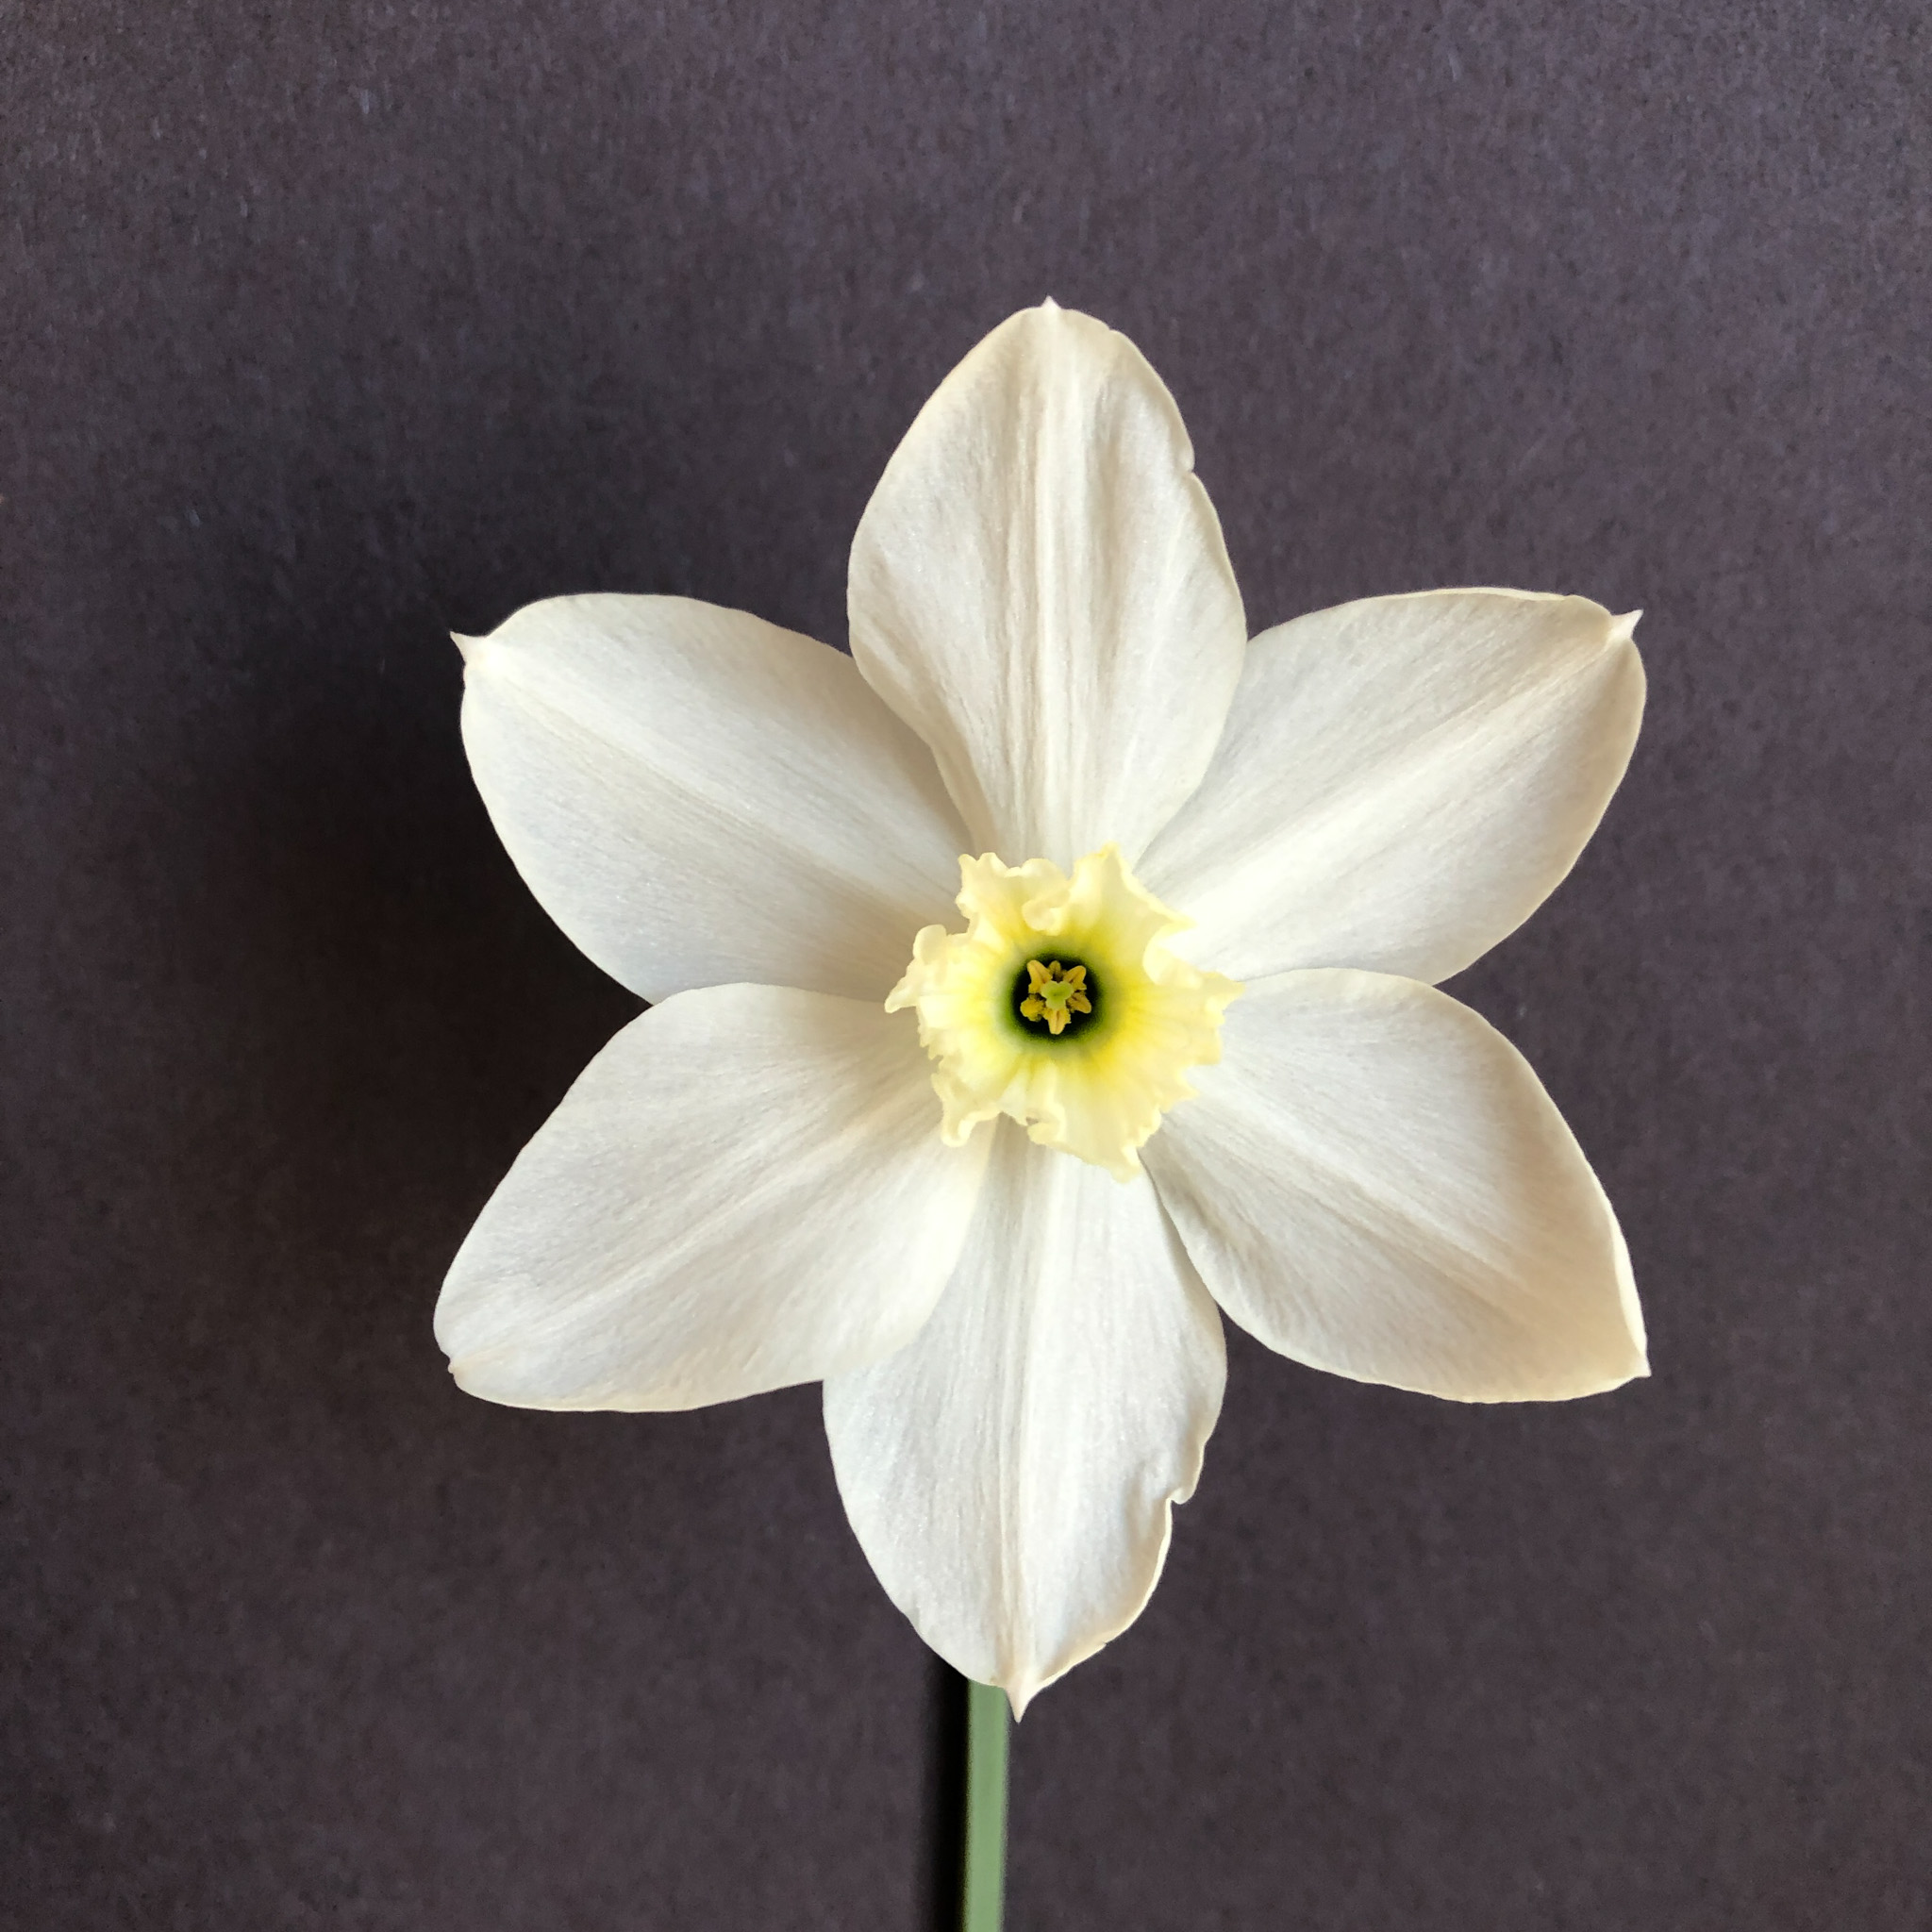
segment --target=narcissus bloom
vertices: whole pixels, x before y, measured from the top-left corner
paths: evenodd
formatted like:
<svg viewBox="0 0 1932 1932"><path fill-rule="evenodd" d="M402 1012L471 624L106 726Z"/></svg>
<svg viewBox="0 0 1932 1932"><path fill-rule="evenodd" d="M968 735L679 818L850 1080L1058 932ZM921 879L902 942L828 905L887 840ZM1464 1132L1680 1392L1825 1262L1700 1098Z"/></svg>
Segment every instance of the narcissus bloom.
<svg viewBox="0 0 1932 1932"><path fill-rule="evenodd" d="M586 595L532 605L466 649L465 745L495 827L536 896L588 956L653 1006L601 1052L516 1161L455 1258L436 1326L463 1389L524 1407L667 1411L821 1379L833 1464L851 1524L884 1587L934 1650L1024 1704L1134 1620L1155 1585L1224 1394L1223 1312L1292 1359L1343 1375L1473 1402L1579 1397L1645 1373L1642 1323L1620 1229L1591 1167L1525 1061L1479 1017L1434 988L1512 931L1567 874L1626 768L1643 701L1633 624L1585 599L1482 589L1367 599L1249 636L1218 525L1171 395L1124 337L1049 304L997 327L940 387L891 459L858 529L848 576L852 657L741 613L672 597Z"/></svg>

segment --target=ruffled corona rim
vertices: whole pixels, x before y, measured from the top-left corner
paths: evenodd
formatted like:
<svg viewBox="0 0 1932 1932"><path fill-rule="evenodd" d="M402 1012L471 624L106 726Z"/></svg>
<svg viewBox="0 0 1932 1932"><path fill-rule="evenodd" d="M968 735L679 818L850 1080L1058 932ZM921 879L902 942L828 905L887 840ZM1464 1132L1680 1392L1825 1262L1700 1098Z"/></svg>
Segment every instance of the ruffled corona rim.
<svg viewBox="0 0 1932 1932"><path fill-rule="evenodd" d="M1034 1143L1061 1150L1128 1181L1141 1172L1137 1151L1156 1132L1166 1110L1194 1094L1185 1072L1219 1060L1221 1022L1241 986L1177 958L1167 944L1187 924L1141 886L1111 845L1079 859L1070 874L1040 858L1011 868L992 855L960 860L963 933L930 925L918 933L909 968L886 1001L887 1011L916 1010L921 1042L937 1065L932 1081L942 1106L941 1134L950 1145L960 1145L977 1125L1004 1114L1024 1125ZM1051 1010L1047 1003L1056 985L1072 988Z"/></svg>

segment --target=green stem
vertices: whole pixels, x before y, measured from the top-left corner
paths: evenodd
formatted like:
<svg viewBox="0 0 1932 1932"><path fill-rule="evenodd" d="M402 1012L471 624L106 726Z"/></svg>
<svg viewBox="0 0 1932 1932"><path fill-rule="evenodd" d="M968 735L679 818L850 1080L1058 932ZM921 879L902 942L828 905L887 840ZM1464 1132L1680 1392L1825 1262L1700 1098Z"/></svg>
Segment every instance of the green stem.
<svg viewBox="0 0 1932 1932"><path fill-rule="evenodd" d="M968 1723L962 1932L999 1932L1002 1925L1008 1799L1008 1705L1004 1690L975 1682L968 1684Z"/></svg>

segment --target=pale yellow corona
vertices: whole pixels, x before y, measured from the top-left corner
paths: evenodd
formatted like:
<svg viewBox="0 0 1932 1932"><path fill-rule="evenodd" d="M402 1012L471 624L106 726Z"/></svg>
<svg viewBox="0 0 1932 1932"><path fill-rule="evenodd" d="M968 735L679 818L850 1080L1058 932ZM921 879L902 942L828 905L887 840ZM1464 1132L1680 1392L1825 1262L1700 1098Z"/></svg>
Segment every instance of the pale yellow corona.
<svg viewBox="0 0 1932 1932"><path fill-rule="evenodd" d="M1221 1021L1241 985L1176 957L1167 944L1188 923L1147 892L1110 844L1078 860L1070 874L1043 858L1010 867L992 855L960 858L963 934L930 925L916 935L911 963L886 1003L888 1011L914 1008L942 1108L941 1135L950 1144L962 1144L976 1125L1004 1112L1026 1126L1031 1139L1132 1179L1141 1172L1137 1151L1156 1130L1165 1110L1193 1094L1184 1070L1219 1060Z"/></svg>

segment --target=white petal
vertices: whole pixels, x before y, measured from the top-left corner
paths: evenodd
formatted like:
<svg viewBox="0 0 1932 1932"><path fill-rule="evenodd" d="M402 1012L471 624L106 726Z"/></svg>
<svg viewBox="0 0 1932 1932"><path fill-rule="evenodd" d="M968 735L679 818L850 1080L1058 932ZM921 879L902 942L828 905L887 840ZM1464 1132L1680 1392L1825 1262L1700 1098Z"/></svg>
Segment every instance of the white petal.
<svg viewBox="0 0 1932 1932"><path fill-rule="evenodd" d="M1241 979L1307 966L1350 966L1437 982L1458 972L1512 931L1559 884L1597 824L1626 767L1641 722L1645 682L1631 635L1637 614L1618 619L1587 599L1480 590L1370 599L1310 614L1255 639L1222 744L1203 784L1146 856L1142 880L1196 923L1184 950Z"/></svg>
<svg viewBox="0 0 1932 1932"><path fill-rule="evenodd" d="M874 1366L827 1380L824 1404L834 1465L850 1521L884 1587L929 1645L970 1678L1005 1686L1019 1712L1035 1692L1114 1637L1138 1616L1159 1576L1171 1531L1171 1506L1191 1494L1222 1399L1225 1361L1219 1319L1144 1177L1122 1185L1101 1170L1034 1144L1004 1120L974 1138L996 1139L981 1201L958 1272L930 1321L911 1346Z"/></svg>
<svg viewBox="0 0 1932 1932"><path fill-rule="evenodd" d="M903 1345L924 1324L956 1263L985 1167L982 1150L947 1148L914 1027L868 1005L789 989L733 986L683 992L639 1017L598 1056L510 1169L454 1260L437 1310L436 1332L458 1383L472 1393L516 1407L680 1410L850 1370Z"/></svg>
<svg viewBox="0 0 1932 1932"><path fill-rule="evenodd" d="M889 464L854 539L849 585L852 652L866 678L931 747L976 846L1017 863L1041 856L1063 866L1112 841L1130 865L1201 779L1221 731L1245 648L1244 618L1213 508L1192 471L1192 451L1172 397L1133 344L1098 322L1050 305L1013 316L974 347L927 403Z"/></svg>
<svg viewBox="0 0 1932 1932"><path fill-rule="evenodd" d="M468 641L463 734L475 779L508 851L543 907L593 962L651 1001L692 986L749 980L881 1000L903 971L917 929L949 915L965 838L927 753L837 651L743 614L679 598L601 595L553 599L520 609L486 640Z"/></svg>
<svg viewBox="0 0 1932 1932"><path fill-rule="evenodd" d="M1224 1024L1223 1062L1194 1075L1200 1096L1175 1108L1141 1154L1199 1271L1225 1312L1269 1345L1304 1363L1346 1376L1469 1401L1558 1399L1605 1391L1647 1372L1641 1317L1620 1230L1600 1185L1557 1111L1524 1058L1479 1016L1444 994L1411 981L1346 971L1306 971L1251 986Z"/></svg>

